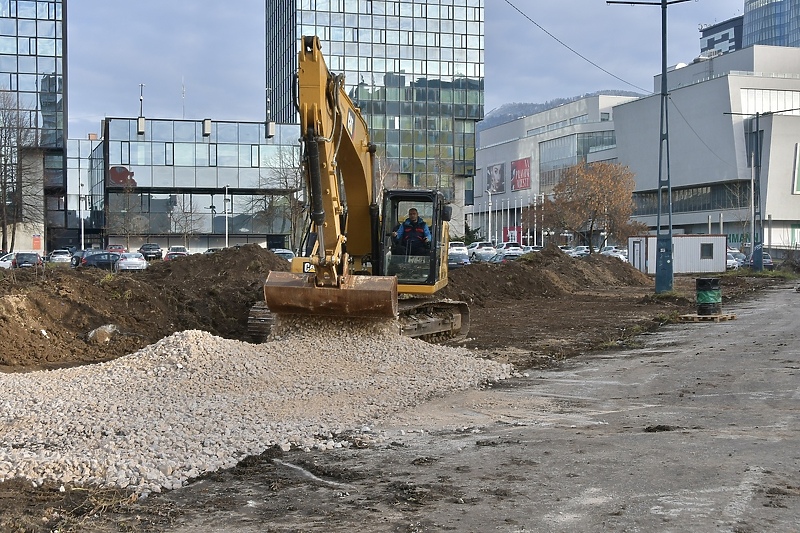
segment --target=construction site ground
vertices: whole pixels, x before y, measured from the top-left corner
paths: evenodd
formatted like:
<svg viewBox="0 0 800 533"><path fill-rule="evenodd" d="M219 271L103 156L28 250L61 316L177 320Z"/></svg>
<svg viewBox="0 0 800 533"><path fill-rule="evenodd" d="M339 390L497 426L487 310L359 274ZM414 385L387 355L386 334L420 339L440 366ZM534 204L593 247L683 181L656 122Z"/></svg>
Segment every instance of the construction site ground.
<svg viewBox="0 0 800 533"><path fill-rule="evenodd" d="M140 499L123 491L93 488L60 488L50 484L35 488L22 479L0 483L0 530L5 531L401 531L486 531L486 523L469 518L476 506L527 505L521 496L506 485L529 469L541 470L544 456L561 450L522 447L498 464L454 464L439 460L455 448L469 447L487 452L508 446L512 437L495 435L497 424L514 427L507 401L487 400L486 391L471 391L454 398L436 399L387 423L386 431L408 436L413 443L398 441L335 452L269 451L244 460L235 468L205 476L181 489ZM255 245L153 264L147 271L116 274L66 268L0 270L0 372L25 372L101 362L134 352L179 330L201 329L226 338L248 341L247 318L250 307L263 298L263 284L269 270L288 270L288 262ZM654 280L615 258L596 255L576 260L551 247L510 264L475 264L453 271L443 296L468 302L471 307L471 329L467 340L461 343L479 356L513 364L520 372L519 379L495 386L500 391L522 386L535 372L558 372L569 368L586 353L637 349L644 334L678 322L679 316L695 313L695 276L675 276L673 292L655 295ZM723 310L757 299L765 292L790 287L784 279L757 276L722 275ZM490 520L498 531L537 531L517 518L504 522L498 515ZM107 342L88 339L88 332L112 323L120 330ZM797 500L796 464L792 483L780 489ZM569 531L569 522L555 521L542 530ZM410 472L424 467L426 484L413 480ZM565 407L554 402L542 407L556 411ZM565 474L583 476L578 465ZM436 505L436 518L426 511ZM458 488L449 480L458 476Z"/></svg>

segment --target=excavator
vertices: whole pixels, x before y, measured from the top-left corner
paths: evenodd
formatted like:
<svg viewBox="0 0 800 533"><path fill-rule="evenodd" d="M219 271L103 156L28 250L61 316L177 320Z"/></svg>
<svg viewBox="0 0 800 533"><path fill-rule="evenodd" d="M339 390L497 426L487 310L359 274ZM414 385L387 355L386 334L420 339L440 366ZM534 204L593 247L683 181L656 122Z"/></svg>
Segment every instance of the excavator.
<svg viewBox="0 0 800 533"><path fill-rule="evenodd" d="M466 337L469 327L469 309L467 303L435 297L448 281L447 261L451 208L440 191L418 189L382 190L375 163L376 145L371 142L366 121L345 90L344 76L330 73L322 55L319 38L303 36L301 40L295 94L301 130L302 171L308 198L309 223L305 238L305 253L293 258L290 272L270 271L264 285L264 300L252 308L249 319L249 332L257 343L265 339L275 318L285 314L317 316L370 318L384 317L396 319L401 334L434 342L452 341ZM413 208L428 225L430 236L423 246L410 246L399 239L403 233L401 226Z"/></svg>

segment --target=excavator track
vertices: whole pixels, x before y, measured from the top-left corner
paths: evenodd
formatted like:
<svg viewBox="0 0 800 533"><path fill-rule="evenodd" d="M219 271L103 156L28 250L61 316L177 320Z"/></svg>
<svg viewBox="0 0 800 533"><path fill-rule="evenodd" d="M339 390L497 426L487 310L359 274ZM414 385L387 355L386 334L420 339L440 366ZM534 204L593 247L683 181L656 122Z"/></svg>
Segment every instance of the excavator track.
<svg viewBox="0 0 800 533"><path fill-rule="evenodd" d="M401 335L420 339L436 344L456 342L465 339L469 331L469 308L467 303L448 299L411 298L399 300L398 305L398 322ZM275 317L269 309L265 302L259 302L251 308L248 320L248 332L253 342L258 343L264 342L269 336Z"/></svg>

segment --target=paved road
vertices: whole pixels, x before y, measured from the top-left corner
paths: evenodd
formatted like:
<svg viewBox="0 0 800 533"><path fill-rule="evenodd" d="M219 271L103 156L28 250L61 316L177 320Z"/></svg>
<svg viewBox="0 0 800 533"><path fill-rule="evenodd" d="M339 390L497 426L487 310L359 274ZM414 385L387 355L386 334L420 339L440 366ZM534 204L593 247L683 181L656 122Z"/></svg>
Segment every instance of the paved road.
<svg viewBox="0 0 800 533"><path fill-rule="evenodd" d="M202 524L208 531L260 530L267 515L273 531L288 531L302 524L301 531L361 531L558 532L635 531L652 532L800 532L800 343L798 337L800 294L785 288L772 290L740 307L724 307L736 320L679 324L642 337L641 347L576 358L557 371L536 371L487 391L468 393L429 404L384 428L392 444L364 450L345 450L285 457L283 461L316 466L317 480L289 485L266 498L247 490L250 509L222 522L208 514ZM199 522L188 520L174 530L187 531ZM318 480L327 474L340 485Z"/></svg>

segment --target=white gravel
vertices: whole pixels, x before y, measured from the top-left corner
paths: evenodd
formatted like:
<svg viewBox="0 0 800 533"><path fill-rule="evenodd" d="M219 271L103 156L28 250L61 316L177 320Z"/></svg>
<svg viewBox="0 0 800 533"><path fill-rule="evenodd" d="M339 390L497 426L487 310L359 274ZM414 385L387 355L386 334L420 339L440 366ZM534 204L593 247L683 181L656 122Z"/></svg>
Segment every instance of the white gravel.
<svg viewBox="0 0 800 533"><path fill-rule="evenodd" d="M302 320L302 328L285 320L271 341L258 345L223 339L199 330L179 332L135 353L106 363L52 371L0 375L0 481L21 477L38 486L45 481L132 489L141 495L179 487L200 474L233 466L246 455L257 454L273 446L325 449L349 444L347 440L337 436L346 431L369 431L368 427L390 414L412 406L428 398L507 378L512 374L512 367L476 358L467 350L438 346L396 335L396 325L370 321Z"/></svg>

